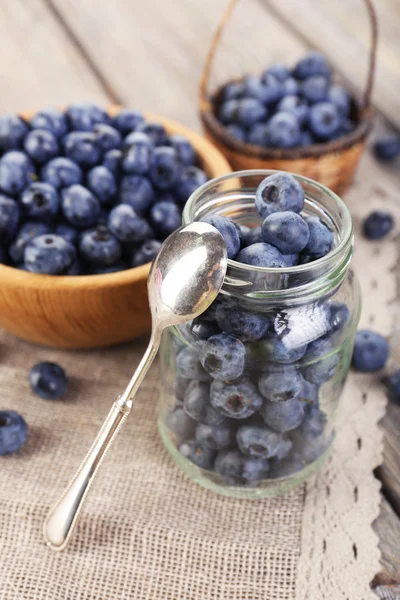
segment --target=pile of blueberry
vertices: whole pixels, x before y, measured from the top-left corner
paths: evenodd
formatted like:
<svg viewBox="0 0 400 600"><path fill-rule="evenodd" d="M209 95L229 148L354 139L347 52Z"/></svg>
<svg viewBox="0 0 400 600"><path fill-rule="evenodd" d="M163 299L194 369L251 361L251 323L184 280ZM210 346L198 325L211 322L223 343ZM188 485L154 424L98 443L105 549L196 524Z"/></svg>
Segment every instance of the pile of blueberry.
<svg viewBox="0 0 400 600"><path fill-rule="evenodd" d="M260 75L247 75L240 81L232 81L225 85L221 92L221 100L215 107L216 116L230 134L237 140L261 147L269 147L282 149L306 146L332 141L352 131L357 126L352 117L352 97L344 87L333 82L333 74L331 66L323 55L315 51L310 51L291 69L281 64L272 65Z"/></svg>
<svg viewBox="0 0 400 600"><path fill-rule="evenodd" d="M72 104L63 112L52 107L37 113L29 124L17 115L0 116L0 262L35 273L78 275L107 273L138 266L151 261L165 238L181 224L182 207L193 191L208 179L198 165L198 158L190 142L182 135L168 135L161 123L146 121L139 112L123 108L113 119L99 106L87 103Z"/></svg>

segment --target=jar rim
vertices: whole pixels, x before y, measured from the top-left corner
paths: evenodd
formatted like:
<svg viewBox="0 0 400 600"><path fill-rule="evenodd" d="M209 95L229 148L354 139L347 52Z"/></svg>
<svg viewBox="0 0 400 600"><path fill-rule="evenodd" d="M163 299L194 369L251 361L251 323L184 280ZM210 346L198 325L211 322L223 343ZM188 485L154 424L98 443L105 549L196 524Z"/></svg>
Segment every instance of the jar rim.
<svg viewBox="0 0 400 600"><path fill-rule="evenodd" d="M264 267L249 265L231 259L227 259L228 266L244 272L257 272L266 274L300 274L308 271L312 268L323 268L325 264L330 264L343 253L352 241L353 235L353 225L351 215L344 201L334 192L324 185L310 178L293 173L289 173L302 184L304 190L304 184L319 191L328 196L336 203L341 212L342 218L342 226L340 239L338 244L329 252L324 256L315 260L310 263L288 267ZM186 202L182 215L184 225L188 224L194 220L194 207L196 202L203 194L217 185L236 178L241 178L259 176L265 178L276 173L288 173L287 171L264 169L256 169L237 171L209 180L194 191Z"/></svg>

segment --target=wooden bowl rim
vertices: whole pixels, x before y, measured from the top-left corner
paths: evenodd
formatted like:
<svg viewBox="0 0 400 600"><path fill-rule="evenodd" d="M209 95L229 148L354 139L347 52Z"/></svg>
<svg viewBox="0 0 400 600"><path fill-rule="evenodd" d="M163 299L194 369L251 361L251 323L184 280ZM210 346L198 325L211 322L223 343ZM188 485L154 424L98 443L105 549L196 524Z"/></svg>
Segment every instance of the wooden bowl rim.
<svg viewBox="0 0 400 600"><path fill-rule="evenodd" d="M213 108L213 100L219 96L223 88L229 81L215 91L210 98L200 98L199 111L201 120L207 132L211 133L212 137L234 152L245 157L263 160L299 160L309 158L321 158L327 155L341 152L364 140L371 129L374 111L371 107L363 108L358 95L354 90L348 88L352 95L359 119L358 123L353 131L332 141L319 144L313 144L309 146L286 149L263 148L240 141L233 137L216 117ZM230 81L241 81L237 78Z"/></svg>
<svg viewBox="0 0 400 600"><path fill-rule="evenodd" d="M32 273L6 265L0 264L0 277L4 286L13 283L18 283L19 288L33 289L54 287L65 290L70 289L110 288L132 284L138 281L147 279L151 263L147 263L138 267L133 267L119 272L94 275L48 275ZM167 130L186 136L194 146L197 153L213 170L211 174L212 178L232 172L228 162L221 152L207 139L190 128L174 120L156 114L144 112L145 118L150 121L156 121L165 126ZM125 107L117 105L111 105L107 110L112 117ZM20 114L27 120L31 120L36 111L25 111Z"/></svg>

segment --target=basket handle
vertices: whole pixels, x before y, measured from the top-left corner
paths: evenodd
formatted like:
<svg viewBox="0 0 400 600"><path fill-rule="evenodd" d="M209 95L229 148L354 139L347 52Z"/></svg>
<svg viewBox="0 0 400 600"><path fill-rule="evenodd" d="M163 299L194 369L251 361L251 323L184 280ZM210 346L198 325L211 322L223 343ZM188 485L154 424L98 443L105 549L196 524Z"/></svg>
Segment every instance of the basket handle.
<svg viewBox="0 0 400 600"><path fill-rule="evenodd" d="M221 36L238 0L229 0L212 39L206 60L200 83L200 106L203 108L210 108L210 103L208 95L208 91L210 75L216 51L220 42ZM363 109L369 108L371 103L371 96L374 82L376 61L378 30L377 15L372 0L363 0L369 17L371 33L371 37L369 55L369 62L368 71L365 89L363 95Z"/></svg>

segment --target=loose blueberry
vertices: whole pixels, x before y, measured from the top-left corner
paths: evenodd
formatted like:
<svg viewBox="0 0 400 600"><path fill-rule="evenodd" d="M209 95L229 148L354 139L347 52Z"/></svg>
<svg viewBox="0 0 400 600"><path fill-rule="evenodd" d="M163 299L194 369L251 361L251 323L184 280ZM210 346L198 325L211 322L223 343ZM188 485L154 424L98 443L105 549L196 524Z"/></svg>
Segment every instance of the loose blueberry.
<svg viewBox="0 0 400 600"><path fill-rule="evenodd" d="M98 144L94 132L74 131L66 135L64 142L65 155L83 168L89 168L99 163L101 155L101 150Z"/></svg>
<svg viewBox="0 0 400 600"><path fill-rule="evenodd" d="M153 261L153 260L160 250L161 244L158 240L146 240L133 254L131 263L132 267L136 267Z"/></svg>
<svg viewBox="0 0 400 600"><path fill-rule="evenodd" d="M276 248L272 245L260 242L244 248L237 254L236 261L246 264L259 267L264 267L283 268L287 266L284 255Z"/></svg>
<svg viewBox="0 0 400 600"><path fill-rule="evenodd" d="M173 147L157 147L154 152L153 162L149 174L152 182L155 187L162 190L170 190L178 180L180 176L182 167L177 153Z"/></svg>
<svg viewBox="0 0 400 600"><path fill-rule="evenodd" d="M381 335L370 330L365 329L357 332L354 345L352 361L352 366L357 370L363 372L369 372L376 371L384 367L387 361L389 354L389 345L385 338Z"/></svg>
<svg viewBox="0 0 400 600"><path fill-rule="evenodd" d="M152 237L152 231L147 221L135 213L137 212L128 204L120 204L111 210L108 220L108 226L112 234L121 242L132 244L137 244L141 243L145 240Z"/></svg>
<svg viewBox="0 0 400 600"><path fill-rule="evenodd" d="M303 124L307 121L309 113L309 106L305 100L296 95L286 95L279 103L277 107L278 112L286 112L294 115L297 120L299 124Z"/></svg>
<svg viewBox="0 0 400 600"><path fill-rule="evenodd" d="M154 204L150 211L150 221L155 230L163 237L167 236L181 226L182 222L181 209L175 204L168 201L162 201Z"/></svg>
<svg viewBox="0 0 400 600"><path fill-rule="evenodd" d="M373 148L376 158L382 161L392 161L400 155L400 134L392 134L381 138L376 141Z"/></svg>
<svg viewBox="0 0 400 600"><path fill-rule="evenodd" d="M204 218L202 220L216 228L222 236L226 245L228 258L234 258L240 249L241 242L240 235L240 231L235 223L220 215L212 215Z"/></svg>
<svg viewBox="0 0 400 600"><path fill-rule="evenodd" d="M200 361L206 372L210 374L215 379L227 381L236 379L242 375L244 367L245 357L245 348L242 342L232 335L222 333L210 337L203 345L200 354Z"/></svg>
<svg viewBox="0 0 400 600"><path fill-rule="evenodd" d="M137 131L146 134L151 140L155 146L162 146L167 145L168 137L165 129L163 125L159 123L151 121L143 121L139 123L135 129Z"/></svg>
<svg viewBox="0 0 400 600"><path fill-rule="evenodd" d="M117 149L119 148L122 140L120 133L113 127L109 125L105 124L98 124L93 127L93 132L96 144L100 148L102 152L106 152L110 150Z"/></svg>
<svg viewBox="0 0 400 600"><path fill-rule="evenodd" d="M366 238L373 240L379 240L385 237L393 228L394 224L394 220L391 214L384 211L378 211L374 211L368 215L363 224L363 231Z"/></svg>
<svg viewBox="0 0 400 600"><path fill-rule="evenodd" d="M240 450L245 455L257 458L271 458L275 456L279 458L284 458L290 451L292 444L289 440L284 438L281 434L264 424L253 424L249 425L244 425L239 427L237 433L237 442Z"/></svg>
<svg viewBox="0 0 400 600"><path fill-rule="evenodd" d="M20 214L20 209L18 203L12 199L0 194L0 244L7 244L13 239L17 230Z"/></svg>
<svg viewBox="0 0 400 600"><path fill-rule="evenodd" d="M94 230L84 232L81 237L79 247L81 257L89 264L99 266L107 266L115 264L121 258L122 250L120 243L110 232L104 225L100 225Z"/></svg>
<svg viewBox="0 0 400 600"><path fill-rule="evenodd" d="M14 411L6 410L0 410L0 455L10 454L18 451L26 441L28 428L26 423L22 416Z"/></svg>
<svg viewBox="0 0 400 600"><path fill-rule="evenodd" d="M173 193L179 203L184 204L196 189L207 181L207 176L204 171L197 167L194 166L184 167L179 179L174 187Z"/></svg>
<svg viewBox="0 0 400 600"><path fill-rule="evenodd" d="M389 376L384 378L383 381L388 391L390 400L396 403L400 403L400 370L396 370L393 374Z"/></svg>
<svg viewBox="0 0 400 600"><path fill-rule="evenodd" d="M110 171L114 176L114 177L118 177L120 173L121 166L123 155L121 150L117 149L113 149L105 153L103 158L102 165Z"/></svg>
<svg viewBox="0 0 400 600"><path fill-rule="evenodd" d="M297 146L299 143L301 134L299 121L293 113L283 112L278 112L269 119L268 124L268 141L270 146L281 148L291 148Z"/></svg>
<svg viewBox="0 0 400 600"><path fill-rule="evenodd" d="M270 323L269 319L261 315L252 312L248 312L234 306L231 306L225 303L222 303L217 306L216 315L217 323L223 332L231 334L237 337L243 341L252 341L257 340L263 337L269 329Z"/></svg>
<svg viewBox="0 0 400 600"><path fill-rule="evenodd" d="M212 469L214 463L216 452L210 448L205 447L201 446L194 440L185 440L180 444L178 448L181 454L186 458L192 462L197 466L203 469Z"/></svg>
<svg viewBox="0 0 400 600"><path fill-rule="evenodd" d="M194 149L192 145L187 138L182 135L178 134L174 134L170 136L170 141L171 145L175 150L181 163L186 166L190 166L195 164L196 159L196 154Z"/></svg>
<svg viewBox="0 0 400 600"><path fill-rule="evenodd" d="M23 262L25 249L30 242L36 237L46 234L50 232L49 226L44 223L38 222L26 222L21 227L17 233L13 243L9 246L8 251L11 260L16 264Z"/></svg>
<svg viewBox="0 0 400 600"><path fill-rule="evenodd" d="M119 198L121 203L125 203L131 205L136 212L141 215L145 214L155 200L155 191L150 181L146 177L138 175L125 175L121 181L119 193Z"/></svg>
<svg viewBox="0 0 400 600"><path fill-rule="evenodd" d="M235 431L232 425L227 420L223 424L215 425L211 425L199 424L196 428L195 438L198 444L204 447L210 448L215 450L219 450L231 447L235 444Z"/></svg>
<svg viewBox="0 0 400 600"><path fill-rule="evenodd" d="M304 79L311 76L317 75L321 75L330 79L332 73L332 69L324 56L318 51L311 50L301 59L299 60L294 69L294 76L299 79Z"/></svg>
<svg viewBox="0 0 400 600"><path fill-rule="evenodd" d="M332 230L317 216L304 216L309 229L309 239L304 249L305 254L313 255L314 259L322 257L332 250L334 243L334 238Z"/></svg>
<svg viewBox="0 0 400 600"><path fill-rule="evenodd" d="M299 373L292 367L287 366L276 372L272 372L261 375L258 382L259 391L265 398L271 402L286 402L299 397L302 390L302 379Z"/></svg>
<svg viewBox="0 0 400 600"><path fill-rule="evenodd" d="M0 150L7 151L21 148L23 140L29 129L28 125L22 118L15 114L11 114L9 115L4 115L0 117Z"/></svg>
<svg viewBox="0 0 400 600"><path fill-rule="evenodd" d="M33 118L30 124L33 129L44 129L49 131L57 138L62 138L67 133L68 129L67 121L64 114L56 108L52 107L48 107L38 112Z"/></svg>
<svg viewBox="0 0 400 600"><path fill-rule="evenodd" d="M34 168L29 158L25 153L18 151L10 151L5 153L0 160L0 188L5 194L15 195L21 192L34 178Z"/></svg>
<svg viewBox="0 0 400 600"><path fill-rule="evenodd" d="M261 233L263 241L272 245L278 248L282 254L294 254L299 252L305 248L309 240L310 234L309 229L307 224L299 214L289 211L281 211L283 212L273 213L264 220Z"/></svg>
<svg viewBox="0 0 400 600"><path fill-rule="evenodd" d="M30 157L34 161L39 164L42 164L57 156L59 153L59 145L57 139L53 133L45 129L32 129L27 135L24 140L24 150Z"/></svg>
<svg viewBox="0 0 400 600"><path fill-rule="evenodd" d="M34 182L21 194L20 203L23 215L29 219L36 220L52 224L59 210L60 202L59 195L56 189L50 184L39 182Z"/></svg>
<svg viewBox="0 0 400 600"><path fill-rule="evenodd" d="M173 409L169 411L166 419L166 423L169 429L180 437L183 438L191 438L195 435L196 423L185 411L182 405L177 404Z"/></svg>
<svg viewBox="0 0 400 600"><path fill-rule="evenodd" d="M63 368L57 364L52 362L39 362L30 370L29 377L30 384L35 394L45 399L57 399L61 397L65 394L67 387L67 377Z"/></svg>
<svg viewBox="0 0 400 600"><path fill-rule="evenodd" d="M67 221L79 229L83 229L94 226L97 222L100 210L100 206L96 197L86 188L78 184L76 184L62 190L62 211Z"/></svg>
<svg viewBox="0 0 400 600"><path fill-rule="evenodd" d="M48 183L58 189L71 186L71 185L78 184L82 181L82 172L79 166L70 159L63 157L59 157L51 160L42 168L41 175L42 180Z"/></svg>
<svg viewBox="0 0 400 600"><path fill-rule="evenodd" d="M292 211L299 214L303 209L304 203L304 192L300 183L291 175L287 173L276 173L262 180L257 189L255 200L257 212L264 218L273 213L283 211Z"/></svg>
<svg viewBox="0 0 400 600"><path fill-rule="evenodd" d="M302 82L301 91L304 98L311 103L320 102L325 101L328 97L328 93L330 82L326 77L319 75L315 75L307 78Z"/></svg>
<svg viewBox="0 0 400 600"><path fill-rule="evenodd" d="M102 204L106 204L112 201L115 197L117 193L117 184L114 176L105 166L95 166L87 173L87 186L92 193L97 197Z"/></svg>
<svg viewBox="0 0 400 600"><path fill-rule="evenodd" d="M331 102L325 101L327 102L317 102L311 106L309 116L309 124L311 132L323 140L328 140L339 128L341 124L341 116L336 105Z"/></svg>
<svg viewBox="0 0 400 600"><path fill-rule="evenodd" d="M244 419L249 417L261 408L263 402L263 398L250 380L244 379L237 383L228 384L224 381L220 381L215 379L211 385L210 396L210 402L214 409L225 416L236 419Z"/></svg>
<svg viewBox="0 0 400 600"><path fill-rule="evenodd" d="M123 134L126 134L136 129L137 126L145 120L142 114L134 110L128 108L124 108L119 111L119 113L113 117L112 121L112 125L119 131Z"/></svg>
<svg viewBox="0 0 400 600"><path fill-rule="evenodd" d="M71 266L76 257L76 252L74 246L59 236L51 234L46 234L34 238L26 247L24 253L24 262L27 269L31 272L36 273L57 275L62 273Z"/></svg>
<svg viewBox="0 0 400 600"><path fill-rule="evenodd" d="M122 168L125 173L142 175L149 172L154 162L154 145L148 136L143 133L135 132L129 136L129 143L123 155L122 162Z"/></svg>
<svg viewBox="0 0 400 600"><path fill-rule="evenodd" d="M67 107L66 114L67 118L69 121L72 129L81 132L92 131L95 125L102 123L109 124L111 120L106 111L99 106L95 104L87 102L78 102L72 104Z"/></svg>
<svg viewBox="0 0 400 600"><path fill-rule="evenodd" d="M260 413L267 425L278 432L285 432L294 429L300 425L303 420L305 412L305 403L295 398L284 402L275 402L265 401L260 409Z"/></svg>

